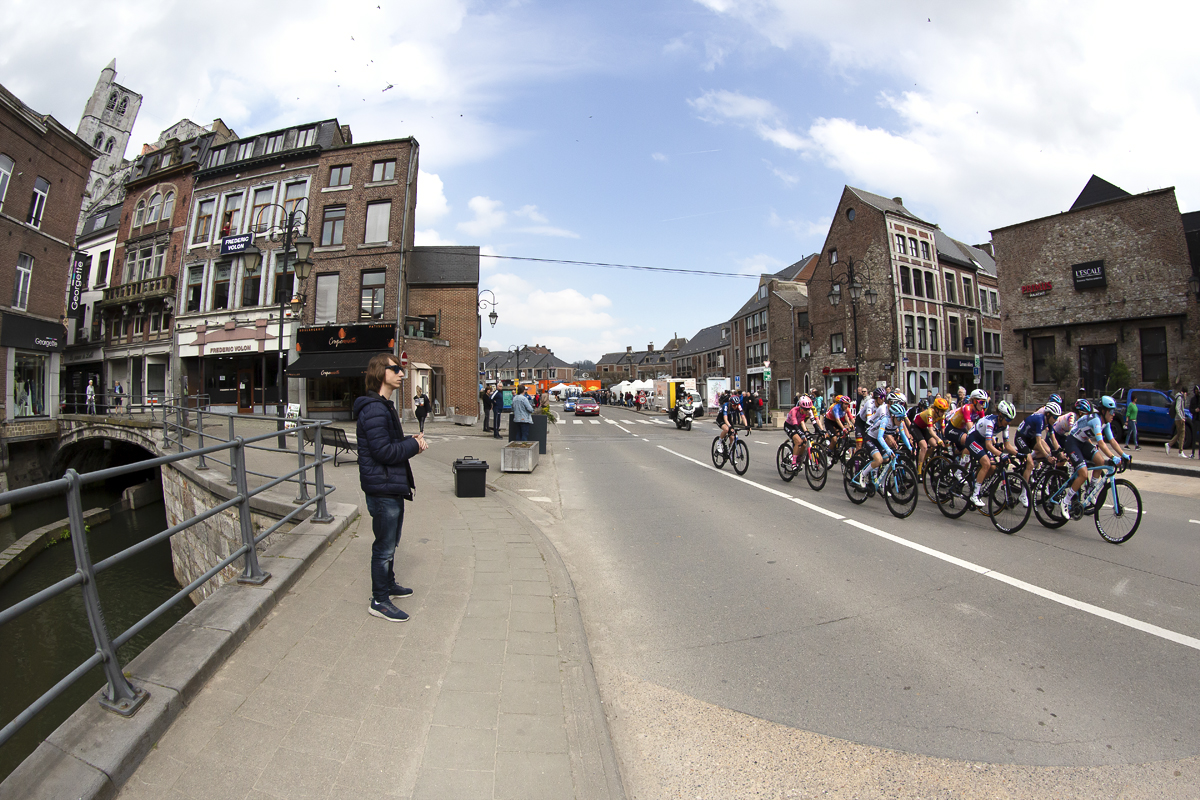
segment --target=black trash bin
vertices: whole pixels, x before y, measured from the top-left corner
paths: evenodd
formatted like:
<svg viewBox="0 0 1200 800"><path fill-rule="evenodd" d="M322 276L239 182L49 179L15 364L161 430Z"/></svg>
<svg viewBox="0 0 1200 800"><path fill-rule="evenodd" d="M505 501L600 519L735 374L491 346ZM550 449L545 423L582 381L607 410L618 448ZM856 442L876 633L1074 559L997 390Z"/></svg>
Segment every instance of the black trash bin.
<svg viewBox="0 0 1200 800"><path fill-rule="evenodd" d="M484 497L486 493L486 476L488 468L487 462L469 456L455 460L453 464L455 479L455 492L457 497Z"/></svg>

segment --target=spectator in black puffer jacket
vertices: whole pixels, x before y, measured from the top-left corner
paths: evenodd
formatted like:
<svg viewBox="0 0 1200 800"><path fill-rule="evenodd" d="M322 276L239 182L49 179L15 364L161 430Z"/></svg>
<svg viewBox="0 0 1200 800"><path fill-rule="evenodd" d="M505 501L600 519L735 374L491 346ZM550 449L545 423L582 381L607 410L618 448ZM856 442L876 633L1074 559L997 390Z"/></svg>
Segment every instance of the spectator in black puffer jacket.
<svg viewBox="0 0 1200 800"><path fill-rule="evenodd" d="M366 373L367 394L354 401L353 409L357 417L357 444L360 484L366 496L366 507L371 516L374 539L371 560L372 598L368 611L371 615L393 622L405 622L409 616L394 605L391 598L411 596L412 589L398 585L394 573L395 552L401 536L405 499L412 500L415 484L409 460L429 448L422 434L405 438L391 395L401 386L405 372L392 354L378 354L370 360Z"/></svg>

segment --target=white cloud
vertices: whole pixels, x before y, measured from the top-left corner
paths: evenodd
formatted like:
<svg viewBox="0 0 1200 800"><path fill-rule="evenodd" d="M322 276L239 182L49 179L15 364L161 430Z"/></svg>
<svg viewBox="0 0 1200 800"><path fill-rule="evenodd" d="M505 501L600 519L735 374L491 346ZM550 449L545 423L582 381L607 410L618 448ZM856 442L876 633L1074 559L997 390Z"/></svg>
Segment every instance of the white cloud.
<svg viewBox="0 0 1200 800"><path fill-rule="evenodd" d="M548 223L548 219L538 211L536 205L525 205L513 212L515 216L527 218L532 222L544 224Z"/></svg>
<svg viewBox="0 0 1200 800"><path fill-rule="evenodd" d="M613 303L605 294L585 295L572 288L555 290L538 288L521 276L507 272L497 272L488 277L487 286L496 296L499 323L481 343L492 349L503 349L514 343L548 345L562 359L569 361L585 358L596 359L600 353L624 348L623 342L633 335L630 328L620 324L611 314Z"/></svg>
<svg viewBox="0 0 1200 800"><path fill-rule="evenodd" d="M736 260L738 273L752 275L761 275L765 273L774 273L786 266L786 263L772 256L765 254L758 254Z"/></svg>
<svg viewBox="0 0 1200 800"><path fill-rule="evenodd" d="M419 170L418 175L416 221L416 226L431 225L449 213L450 207L444 193L444 183L437 174L429 173Z"/></svg>
<svg viewBox="0 0 1200 800"><path fill-rule="evenodd" d="M661 162L665 162L669 159L666 155L660 152L655 152L651 154L651 158L656 161Z"/></svg>
<svg viewBox="0 0 1200 800"><path fill-rule="evenodd" d="M458 223L457 228L473 238L484 238L505 225L508 216L502 209L503 204L484 196L475 196L468 202L468 206L475 216L473 220Z"/></svg>
<svg viewBox="0 0 1200 800"><path fill-rule="evenodd" d="M797 238L813 247L821 247L833 218L827 216L821 217L815 220L793 219L785 219L780 217L776 211L772 210L769 215L768 222L772 227L781 227L791 231Z"/></svg>
<svg viewBox="0 0 1200 800"><path fill-rule="evenodd" d="M532 227L515 228L515 232L532 234L542 236L579 239L580 235L570 230L549 226L530 226Z"/></svg>
<svg viewBox="0 0 1200 800"><path fill-rule="evenodd" d="M875 95L883 119L868 123L846 116L819 116L791 126L773 100L725 90L709 91L690 101L700 117L712 123L737 124L784 150L813 157L843 174L848 182L889 196L900 193L958 237L987 237L986 229L1064 210L1094 172L1132 192L1176 185L1184 208L1200 205L1200 164L1184 156L1200 123L1200 78L1190 34L1200 25L1200 5L1182 3L1131 13L1128 5L1114 0L1045 4L1029 0L931 5L920 12L909 4L796 2L792 0L696 0L717 14L743 23L776 48L824 54L826 71L848 85L872 80L894 88Z"/></svg>
<svg viewBox="0 0 1200 800"><path fill-rule="evenodd" d="M414 237L416 246L447 246L459 244L453 240L443 239L437 231L432 229L423 230L417 229Z"/></svg>

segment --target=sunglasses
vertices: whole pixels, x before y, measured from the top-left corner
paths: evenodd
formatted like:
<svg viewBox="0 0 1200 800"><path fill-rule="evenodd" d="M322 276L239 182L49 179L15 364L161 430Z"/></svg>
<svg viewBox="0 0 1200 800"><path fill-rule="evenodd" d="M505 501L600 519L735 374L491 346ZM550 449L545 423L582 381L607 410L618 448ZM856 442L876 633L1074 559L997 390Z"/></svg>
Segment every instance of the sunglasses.
<svg viewBox="0 0 1200 800"><path fill-rule="evenodd" d="M400 365L394 364L388 364L385 368L386 370L391 371L397 374L402 374L404 369Z"/></svg>

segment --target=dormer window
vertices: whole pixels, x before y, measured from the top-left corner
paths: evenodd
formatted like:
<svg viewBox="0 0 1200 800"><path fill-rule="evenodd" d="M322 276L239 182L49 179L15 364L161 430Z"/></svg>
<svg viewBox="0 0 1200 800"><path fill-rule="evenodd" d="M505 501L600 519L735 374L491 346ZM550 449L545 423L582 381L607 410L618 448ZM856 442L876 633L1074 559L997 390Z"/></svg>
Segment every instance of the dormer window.
<svg viewBox="0 0 1200 800"><path fill-rule="evenodd" d="M759 299L765 299L767 294L767 286L764 284L759 287L758 295Z"/></svg>
<svg viewBox="0 0 1200 800"><path fill-rule="evenodd" d="M264 154L271 154L282 151L284 143L284 134L280 133L267 138L264 150Z"/></svg>

